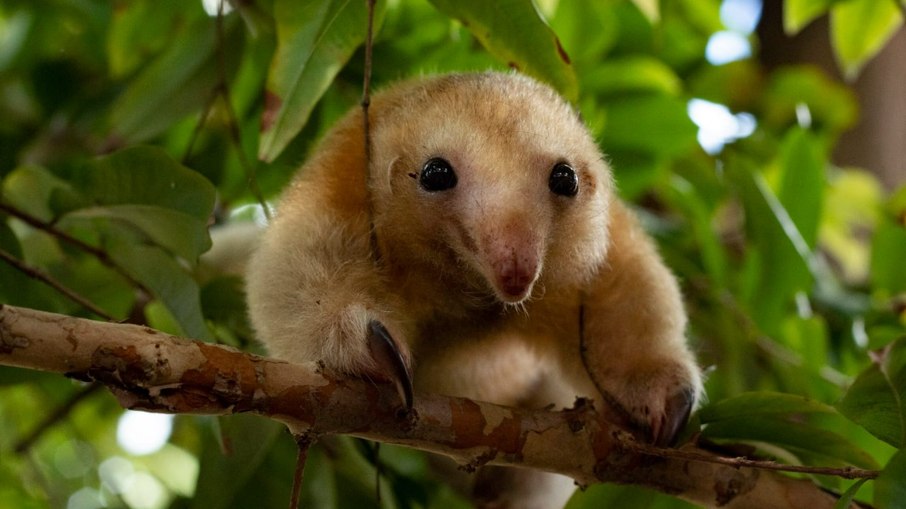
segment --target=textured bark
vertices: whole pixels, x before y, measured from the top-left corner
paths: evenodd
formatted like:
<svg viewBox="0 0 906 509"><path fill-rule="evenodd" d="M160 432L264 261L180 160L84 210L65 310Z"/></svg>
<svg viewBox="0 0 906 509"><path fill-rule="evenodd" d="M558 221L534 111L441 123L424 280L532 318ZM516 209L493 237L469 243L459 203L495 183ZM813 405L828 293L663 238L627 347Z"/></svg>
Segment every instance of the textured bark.
<svg viewBox="0 0 906 509"><path fill-rule="evenodd" d="M257 413L285 423L297 434L346 434L417 448L451 457L469 469L486 464L517 465L566 474L582 485L603 482L643 485L709 507L754 508L831 508L836 499L810 482L767 471L710 462L699 456L712 454L688 445L682 450L692 457L663 457L657 449L640 445L627 433L602 420L590 405L579 401L574 408L561 411L515 409L463 399L425 394L417 396L412 414L401 409L394 387L353 379L334 379L318 373L314 366L298 365L247 354L227 347L189 341L145 327L92 321L0 304L0 364L63 373L76 379L97 380L107 385L125 408L171 413L204 414Z"/></svg>

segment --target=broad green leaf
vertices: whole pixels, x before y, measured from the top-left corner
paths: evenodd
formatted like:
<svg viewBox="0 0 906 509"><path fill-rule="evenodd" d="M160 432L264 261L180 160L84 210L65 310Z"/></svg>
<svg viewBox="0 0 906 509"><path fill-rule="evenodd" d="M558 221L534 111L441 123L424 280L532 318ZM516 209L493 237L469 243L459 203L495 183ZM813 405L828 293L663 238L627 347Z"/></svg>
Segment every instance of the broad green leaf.
<svg viewBox="0 0 906 509"><path fill-rule="evenodd" d="M150 205L110 205L103 207L93 207L81 209L67 215L67 219L81 219L104 218L122 221L142 231L157 245L164 248L193 265L201 254L210 248L211 242L208 232L206 222L179 211Z"/></svg>
<svg viewBox="0 0 906 509"><path fill-rule="evenodd" d="M107 251L115 262L134 278L145 286L158 298L177 321L181 328L180 335L195 339L209 341L212 337L205 323L201 310L199 290L197 284L186 271L184 267L173 258L157 247L138 244L129 241L113 229L106 241Z"/></svg>
<svg viewBox="0 0 906 509"><path fill-rule="evenodd" d="M644 56L629 56L604 61L596 64L581 76L583 90L598 95L607 95L623 93L649 92L671 96L677 96L683 87L681 81L674 71L657 59Z"/></svg>
<svg viewBox="0 0 906 509"><path fill-rule="evenodd" d="M491 2L484 0L429 0L441 11L463 23L491 54L507 65L550 84L569 100L575 102L578 98L578 84L576 74L571 62L558 37L551 29L531 0L499 0Z"/></svg>
<svg viewBox="0 0 906 509"><path fill-rule="evenodd" d="M171 209L181 212L201 221L207 221L213 209L215 189L204 177L174 161L168 154L156 147L145 146L128 148L92 161L74 178L75 186L96 204L101 206L124 205L146 205Z"/></svg>
<svg viewBox="0 0 906 509"><path fill-rule="evenodd" d="M875 436L896 447L902 447L906 442L906 373L906 339L900 339L885 348L875 362L858 376L837 406L840 412L850 419L863 427Z"/></svg>
<svg viewBox="0 0 906 509"><path fill-rule="evenodd" d="M756 416L817 413L835 413L834 408L823 403L798 395L764 391L765 392L750 392L741 394L704 407L699 413L702 423L708 424L724 420Z"/></svg>
<svg viewBox="0 0 906 509"><path fill-rule="evenodd" d="M879 509L898 509L906 507L906 450L900 450L893 457L884 468L880 475L875 481L875 495L874 500L875 506Z"/></svg>
<svg viewBox="0 0 906 509"><path fill-rule="evenodd" d="M266 101L258 157L267 161L273 161L305 125L315 105L354 52L365 40L367 29L366 3L352 0L322 0L299 2L292 0L276 0L274 10L277 27L277 48L268 76L266 88ZM380 25L387 2L377 2L375 17L375 33Z"/></svg>
<svg viewBox="0 0 906 509"><path fill-rule="evenodd" d="M903 23L901 11L893 1L865 0L848 0L835 3L831 10L831 41L838 61L848 79L854 79L868 60L875 56Z"/></svg>
<svg viewBox="0 0 906 509"><path fill-rule="evenodd" d="M783 5L784 10L783 13L784 29L787 34L792 36L796 34L813 20L826 12L834 2L834 0L784 0Z"/></svg>
<svg viewBox="0 0 906 509"><path fill-rule="evenodd" d="M664 156L675 156L691 150L696 145L697 128L688 116L686 103L681 99L659 94L622 97L607 104L607 123L601 137L605 152L612 149L633 150Z"/></svg>
<svg viewBox="0 0 906 509"><path fill-rule="evenodd" d="M149 140L175 124L189 114L200 111L205 102L214 92L215 86L221 78L221 71L216 54L216 40L213 18L199 17L174 36L167 50L144 67L117 99L112 108L110 121L115 138L134 143ZM243 38L238 19L234 14L224 20L225 59L227 68L223 70L229 79L235 69L236 59L228 57L238 53L237 49Z"/></svg>
<svg viewBox="0 0 906 509"><path fill-rule="evenodd" d="M819 221L822 214L825 183L825 159L818 141L808 130L793 127L785 137L781 147L780 157L781 175L778 198L808 246L815 247Z"/></svg>
<svg viewBox="0 0 906 509"><path fill-rule="evenodd" d="M847 438L835 432L823 429L804 421L794 414L790 416L779 414L768 414L764 415L746 415L735 418L720 420L706 425L702 431L702 437L712 440L748 441L762 442L780 447L798 455L815 456L831 461L836 461L864 468L877 468L875 460Z"/></svg>

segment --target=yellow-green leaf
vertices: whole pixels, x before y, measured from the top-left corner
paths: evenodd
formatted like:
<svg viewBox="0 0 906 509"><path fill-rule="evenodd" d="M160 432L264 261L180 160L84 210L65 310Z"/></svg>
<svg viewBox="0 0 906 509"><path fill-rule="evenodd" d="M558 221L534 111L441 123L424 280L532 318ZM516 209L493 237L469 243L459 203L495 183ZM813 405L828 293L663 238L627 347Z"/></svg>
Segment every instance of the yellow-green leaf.
<svg viewBox="0 0 906 509"><path fill-rule="evenodd" d="M867 61L877 54L903 23L901 13L894 2L881 0L848 0L835 4L831 9L831 38L837 59L848 79L854 79Z"/></svg>
<svg viewBox="0 0 906 509"><path fill-rule="evenodd" d="M576 101L578 94L578 88L576 74L569 57L556 35L531 0L430 0L438 9L463 23L494 56L508 65L550 84L571 101Z"/></svg>

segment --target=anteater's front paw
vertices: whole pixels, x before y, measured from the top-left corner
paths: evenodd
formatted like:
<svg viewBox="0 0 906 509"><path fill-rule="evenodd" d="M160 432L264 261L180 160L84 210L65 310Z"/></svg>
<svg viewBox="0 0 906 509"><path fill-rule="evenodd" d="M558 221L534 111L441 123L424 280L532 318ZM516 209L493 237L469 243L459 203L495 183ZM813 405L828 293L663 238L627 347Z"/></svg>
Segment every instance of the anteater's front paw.
<svg viewBox="0 0 906 509"><path fill-rule="evenodd" d="M606 409L606 413L620 424L631 428L649 442L662 447L673 444L686 423L692 410L701 398L701 385L700 376L696 367L679 364L668 364L652 369L646 369L631 373L621 380L611 379L603 388L605 401L610 408Z"/></svg>

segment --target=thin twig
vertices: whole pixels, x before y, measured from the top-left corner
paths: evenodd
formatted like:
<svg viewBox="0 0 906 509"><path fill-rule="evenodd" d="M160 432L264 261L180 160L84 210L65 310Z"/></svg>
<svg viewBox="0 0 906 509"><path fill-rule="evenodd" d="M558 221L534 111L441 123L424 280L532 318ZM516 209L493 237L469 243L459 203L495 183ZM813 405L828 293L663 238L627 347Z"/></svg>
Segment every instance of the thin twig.
<svg viewBox="0 0 906 509"><path fill-rule="evenodd" d="M43 435L47 430L66 417L77 404L100 389L106 387L98 382L93 382L72 395L69 399L49 414L29 433L18 441L14 447L14 451L18 454L23 454L28 451L41 435Z"/></svg>
<svg viewBox="0 0 906 509"><path fill-rule="evenodd" d="M238 154L240 164L245 171L249 188L256 200L262 207L266 218L270 222L272 215L269 206L265 200L258 184L255 167L249 160L241 145L241 134L238 127L238 119L231 102L231 94L226 72L225 39L223 24L223 0L218 5L218 13L215 24L217 43L217 51L219 78L220 83L217 88L225 106L228 118L228 130L232 142Z"/></svg>
<svg viewBox="0 0 906 509"><path fill-rule="evenodd" d="M744 457L730 457L716 456L678 449L668 449L642 444L631 439L622 440L625 445L635 452L646 455L663 458L675 458L719 464L740 468L747 467L755 469L821 475L827 475L850 479L876 479L881 472L848 466L840 468L832 467L818 467L783 464L768 460L756 460Z"/></svg>
<svg viewBox="0 0 906 509"><path fill-rule="evenodd" d="M373 40L373 22L376 0L366 0L367 10L367 26L365 44L365 58L364 67L363 90L361 105L363 116L363 129L365 164L365 172L368 177L366 185L370 231L370 241L373 261L377 264L381 259L381 255L374 220L374 206L372 196L372 189L370 165L371 159L371 140L369 110L370 104L370 93L372 66Z"/></svg>
<svg viewBox="0 0 906 509"><path fill-rule="evenodd" d="M14 268L34 279L36 279L50 286L71 300L87 309L93 313L109 321L118 321L114 317L88 300L42 271L16 258L6 251L0 248L0 258Z"/></svg>
<svg viewBox="0 0 906 509"><path fill-rule="evenodd" d="M211 110L220 94L219 88L215 88L209 95L199 115L198 121L194 127L188 143L183 153L181 160L182 164L187 164L194 148L194 146L200 134L205 126Z"/></svg>
<svg viewBox="0 0 906 509"><path fill-rule="evenodd" d="M295 437L298 449L293 481L292 491L289 505L290 509L298 509L305 466L309 449L315 440L309 435L299 435Z"/></svg>
<svg viewBox="0 0 906 509"><path fill-rule="evenodd" d="M4 212L16 218L33 227L43 231L89 254L93 256L104 265L111 269L125 279L132 285L141 291L148 294L152 292L140 282L135 279L112 259L106 251L95 246L88 244L81 240L72 236L50 224L10 205L0 202L0 211Z"/></svg>

